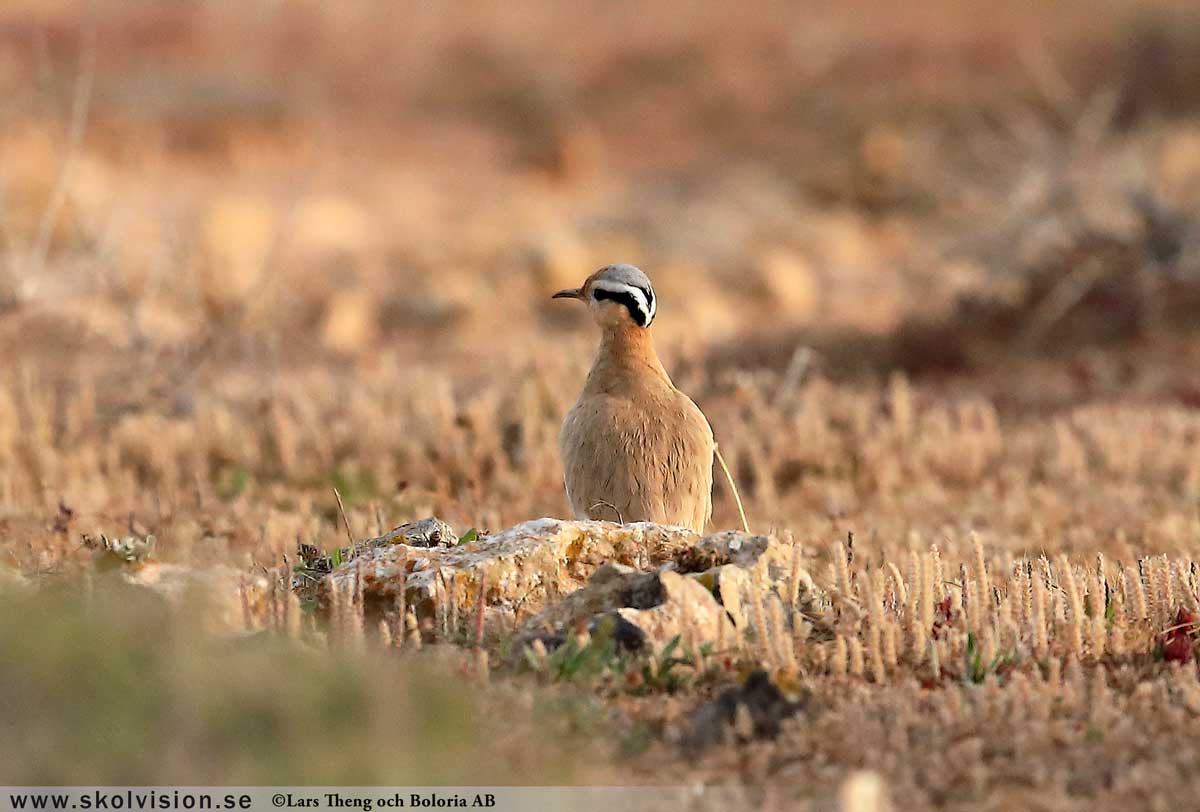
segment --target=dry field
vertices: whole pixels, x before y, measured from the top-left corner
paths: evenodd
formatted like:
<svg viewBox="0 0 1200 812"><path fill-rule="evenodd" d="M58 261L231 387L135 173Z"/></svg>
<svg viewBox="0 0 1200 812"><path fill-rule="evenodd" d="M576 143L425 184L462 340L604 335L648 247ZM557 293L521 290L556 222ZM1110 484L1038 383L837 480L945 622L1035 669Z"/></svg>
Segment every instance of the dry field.
<svg viewBox="0 0 1200 812"><path fill-rule="evenodd" d="M454 11L405 3L18 2L0 8L0 719L0 777L7 783L735 783L764 804L873 809L877 779L896 808L1190 809L1200 789L1200 213L1200 14L1187 3L922 3L920 8L754 2L735 15L715 3L680 12L607 3L457 4ZM652 276L661 302L654 333L668 370L706 412L740 488L752 530L796 546L792 595L753 607L751 628L726 650L690 650L674 665L615 655L593 640L523 660L496 642L485 681L477 653L428 642L420 653L353 644L316 614L244 639L212 639L198 628L199 603L163 604L113 579L126 565L96 552L95 539L154 536L153 559L194 569L274 574L299 543L335 550L349 531L359 539L432 514L481 536L539 516L566 516L556 431L589 366L594 337L581 312L547 298L607 261L634 261ZM694 734L706 704L762 667L776 687L709 742ZM712 529L740 526L731 493L718 482Z"/></svg>

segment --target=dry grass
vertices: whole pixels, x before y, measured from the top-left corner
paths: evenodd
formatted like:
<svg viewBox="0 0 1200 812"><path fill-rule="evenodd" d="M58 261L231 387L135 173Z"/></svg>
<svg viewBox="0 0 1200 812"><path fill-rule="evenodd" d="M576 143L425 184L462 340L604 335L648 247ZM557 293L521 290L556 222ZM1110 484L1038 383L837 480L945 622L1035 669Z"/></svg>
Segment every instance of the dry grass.
<svg viewBox="0 0 1200 812"><path fill-rule="evenodd" d="M846 566L847 547L837 544L817 589L802 595L804 610L784 626L754 612L758 659L783 685L794 684L807 696L804 708L775 742L718 751L693 774L708 776L735 769L748 783L773 781L800 786L829 785L844 767L867 767L884 775L899 807L973 804L997 809L1034 803L1056 808L1082 796L1138 805L1169 799L1185 804L1195 788L1189 776L1190 731L1200 710L1200 687L1193 658L1197 611L1196 565L1192 559L1165 556L1126 561L1059 554L1052 559L989 554L976 536L911 550L900 559Z"/></svg>
<svg viewBox="0 0 1200 812"><path fill-rule="evenodd" d="M709 416L754 528L795 540L795 600L750 606L752 631L726 654L689 650L681 680L602 658L585 692L603 702L607 721L516 711L498 762L478 748L487 724L455 726L440 763L496 762L495 778L541 779L520 756L541 723L604 742L561 769L561 780L730 781L798 788L805 801L832 799L851 770L879 773L898 808L1191 804L1199 687L1191 651L1200 537L1200 220L1199 19L1185 4L1013 6L984 16L974 4L929 4L921 9L795 8L782 21L755 5L737 16L651 12L634 31L608 4L595 4L588 37L575 36L575 10L382 11L371 3L257 5L236 14L201 4L99 3L88 18L66 1L0 10L0 575L80 587L93 565L83 535L154 534L159 558L201 568L221 563L256 578L304 543L331 548L409 520L436 513L462 532L566 513L555 438L585 373L594 337L545 297L609 260L636 261L652 274L663 306L654 329L670 371ZM412 738L368 717L400 697L386 723L411 727L409 699L426 691L416 631L398 622L383 632L404 655L375 650L351 594L330 628L319 630L279 593L270 633L194 658L171 625L159 635L139 613L116 624L51 597L18 608L50 619L34 634L6 610L0 685L7 716L42 744L3 756L12 780L142 781L240 775L247 780L416 781L385 758L346 759L345 750L391 752ZM695 707L757 665L806 702L775 740L732 742L699 756L679 746ZM494 652L447 656L471 707L534 705L553 691ZM265 732L219 716L224 701L290 731L296 705L335 708L345 681L358 687L349 728L336 719L263 766L246 743ZM146 760L74 730L111 706L123 729L158 731ZM93 701L51 677L96 662ZM740 526L732 494L718 483L713 527ZM75 758L50 772L42 755L65 740ZM126 705L114 696L147 684L163 696ZM210 658L226 658L232 677L204 684ZM452 616L459 638L473 645L472 618ZM479 778L466 768L435 774L448 782ZM195 728L163 725L206 708ZM179 765L192 753L209 753L191 773Z"/></svg>

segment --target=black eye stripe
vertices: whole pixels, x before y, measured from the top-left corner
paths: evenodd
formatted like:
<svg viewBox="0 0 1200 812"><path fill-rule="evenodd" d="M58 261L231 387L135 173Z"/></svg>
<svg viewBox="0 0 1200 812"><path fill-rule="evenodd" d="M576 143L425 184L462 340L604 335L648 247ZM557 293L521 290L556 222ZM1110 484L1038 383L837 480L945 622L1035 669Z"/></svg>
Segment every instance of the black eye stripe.
<svg viewBox="0 0 1200 812"><path fill-rule="evenodd" d="M625 306L634 322L643 327L648 325L649 314L643 310L641 302L631 293L624 291L612 291L601 288L595 288L592 295L597 301L608 300Z"/></svg>

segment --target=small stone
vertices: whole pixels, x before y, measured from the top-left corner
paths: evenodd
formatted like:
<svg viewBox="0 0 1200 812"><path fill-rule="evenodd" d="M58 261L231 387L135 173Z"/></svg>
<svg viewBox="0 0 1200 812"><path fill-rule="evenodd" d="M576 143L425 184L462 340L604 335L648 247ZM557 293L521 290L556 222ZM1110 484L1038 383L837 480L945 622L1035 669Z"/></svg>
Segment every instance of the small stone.
<svg viewBox="0 0 1200 812"><path fill-rule="evenodd" d="M376 547L398 544L427 548L438 547L453 547L457 541L457 535L449 524L435 517L429 517L404 524L375 539L363 543Z"/></svg>
<svg viewBox="0 0 1200 812"><path fill-rule="evenodd" d="M644 609L628 607L616 609L616 613L623 619L640 630L656 651L661 650L676 638L693 642L698 645L720 639L733 640L736 633L724 610L709 591L697 581L666 569L658 574L664 599L659 605Z"/></svg>
<svg viewBox="0 0 1200 812"><path fill-rule="evenodd" d="M720 639L733 640L736 633L724 610L709 591L699 581L665 568L655 572L641 572L614 564L604 564L586 586L549 607L528 623L517 639L518 650L533 639L565 632L584 623L594 626L602 618L616 619L616 631L622 635L617 643L630 650L640 650L647 644L654 650L660 650L677 637L688 640L698 645Z"/></svg>

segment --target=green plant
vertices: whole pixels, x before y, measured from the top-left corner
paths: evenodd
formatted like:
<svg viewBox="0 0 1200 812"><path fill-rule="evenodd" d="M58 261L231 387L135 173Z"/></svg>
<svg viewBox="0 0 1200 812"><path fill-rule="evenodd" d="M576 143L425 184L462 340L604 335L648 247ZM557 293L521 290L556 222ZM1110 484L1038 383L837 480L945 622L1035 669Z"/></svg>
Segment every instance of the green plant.
<svg viewBox="0 0 1200 812"><path fill-rule="evenodd" d="M975 684L982 684L990 674L995 674L1000 669L1012 661L1011 655L1006 653L998 653L988 663L983 660L983 653L973 633L968 633L965 651L965 667L963 677L965 681Z"/></svg>
<svg viewBox="0 0 1200 812"><path fill-rule="evenodd" d="M691 656L678 654L682 639L677 635L658 651L628 651L620 647L613 638L615 622L610 616L598 621L592 634L584 639L569 637L553 650L543 655L533 646L526 646L523 652L526 665L533 670L546 675L554 682L578 682L595 686L600 683L608 692L641 695L655 693L673 693L688 685L694 677L695 662Z"/></svg>

